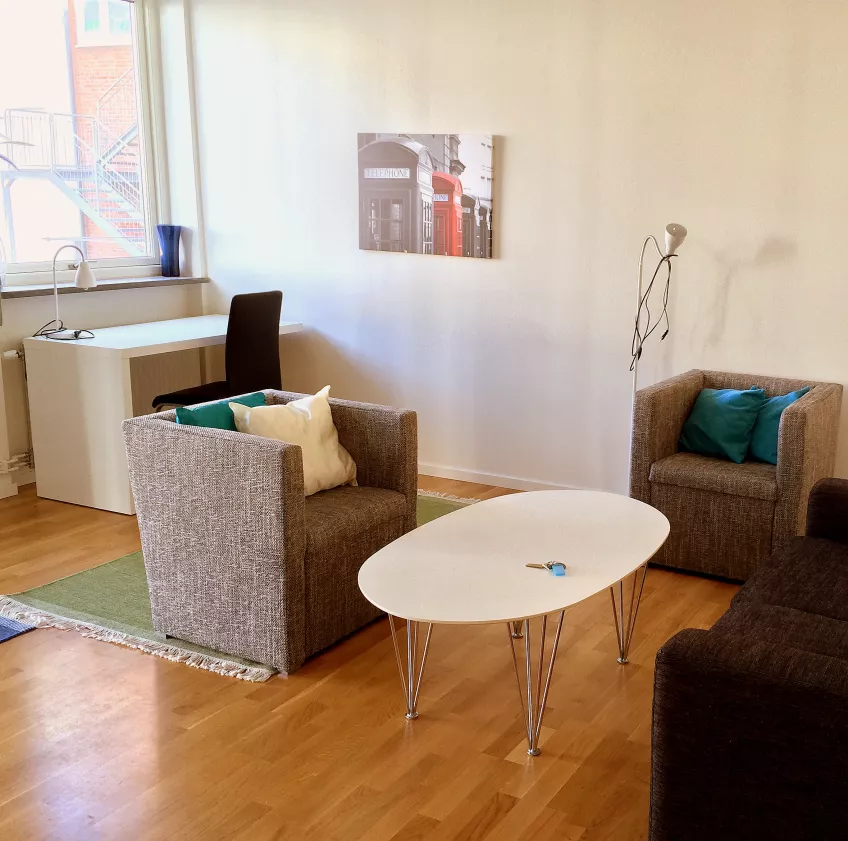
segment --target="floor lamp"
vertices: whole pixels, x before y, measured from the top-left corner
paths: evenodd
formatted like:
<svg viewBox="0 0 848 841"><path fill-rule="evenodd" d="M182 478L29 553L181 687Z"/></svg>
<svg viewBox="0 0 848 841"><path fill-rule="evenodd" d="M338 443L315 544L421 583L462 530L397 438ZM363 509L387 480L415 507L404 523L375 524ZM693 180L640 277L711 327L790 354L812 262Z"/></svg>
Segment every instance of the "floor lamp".
<svg viewBox="0 0 848 841"><path fill-rule="evenodd" d="M629 454L630 458L628 472L628 494L632 468L632 454L638 372L638 367L645 343L664 321L665 329L661 336L660 341L665 339L670 329L667 309L672 273L672 258L677 256L677 251L687 236L687 230L682 224L670 223L665 227L665 252L661 249L657 240L653 235L649 235L643 242L639 259L637 289L637 308L631 350L631 369L632 375L630 442ZM666 270L665 284L662 296L662 307L658 317L654 318L650 309L650 296L664 266ZM659 259L647 288L643 290L643 271L645 256L649 244L654 244Z"/></svg>

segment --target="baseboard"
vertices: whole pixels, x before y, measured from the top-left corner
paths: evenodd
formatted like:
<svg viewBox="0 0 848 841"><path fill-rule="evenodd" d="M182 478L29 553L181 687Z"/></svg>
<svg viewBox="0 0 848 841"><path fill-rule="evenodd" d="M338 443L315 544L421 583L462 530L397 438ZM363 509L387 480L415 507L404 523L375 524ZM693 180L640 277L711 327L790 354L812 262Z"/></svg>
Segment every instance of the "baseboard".
<svg viewBox="0 0 848 841"><path fill-rule="evenodd" d="M0 476L0 499L8 498L16 495L18 491L15 484L8 475Z"/></svg>
<svg viewBox="0 0 848 841"><path fill-rule="evenodd" d="M422 463L418 463L419 474L441 478L451 479L518 490L527 490L574 489L570 486L501 474L484 473L446 466Z"/></svg>

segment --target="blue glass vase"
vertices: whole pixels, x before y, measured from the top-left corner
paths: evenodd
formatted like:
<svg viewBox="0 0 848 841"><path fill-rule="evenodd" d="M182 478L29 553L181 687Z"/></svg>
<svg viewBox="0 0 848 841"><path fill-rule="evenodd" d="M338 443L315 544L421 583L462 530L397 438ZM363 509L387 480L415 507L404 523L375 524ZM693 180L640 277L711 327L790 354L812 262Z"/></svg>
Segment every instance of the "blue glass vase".
<svg viewBox="0 0 848 841"><path fill-rule="evenodd" d="M157 228L161 251L161 272L163 277L178 277L180 273L180 239L182 227L178 225L159 224Z"/></svg>

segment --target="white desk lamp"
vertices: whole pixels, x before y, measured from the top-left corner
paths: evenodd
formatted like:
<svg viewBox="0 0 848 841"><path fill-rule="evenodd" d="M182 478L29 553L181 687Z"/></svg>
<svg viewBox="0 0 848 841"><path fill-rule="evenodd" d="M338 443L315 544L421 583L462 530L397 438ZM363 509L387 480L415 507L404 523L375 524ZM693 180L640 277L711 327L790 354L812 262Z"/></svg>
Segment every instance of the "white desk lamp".
<svg viewBox="0 0 848 841"><path fill-rule="evenodd" d="M628 474L628 487L632 465L632 440L635 417L635 403L637 388L638 365L646 341L664 319L666 328L660 340L664 340L670 329L667 310L668 299L672 275L672 257L677 256L677 251L684 241L688 232L682 224L670 223L665 227L665 253L661 250L656 238L651 234L643 241L638 268L637 295L637 309L631 351L632 388L631 399L631 413L630 468ZM648 302L656 279L664 264L668 269L662 301L662 307L659 317L654 321L648 306ZM653 243L660 258L647 289L643 294L643 268L645 253L649 243Z"/></svg>
<svg viewBox="0 0 848 841"><path fill-rule="evenodd" d="M59 293L56 272L56 263L59 255L65 248L71 248L77 251L81 258L76 270L74 284L77 288L85 290L96 288L96 280L82 250L77 245L67 244L61 246L54 255L52 266L52 272L54 291L55 318L39 330L35 335L57 340L71 340L93 338L93 333L87 330L72 329L66 328L60 318L59 307Z"/></svg>

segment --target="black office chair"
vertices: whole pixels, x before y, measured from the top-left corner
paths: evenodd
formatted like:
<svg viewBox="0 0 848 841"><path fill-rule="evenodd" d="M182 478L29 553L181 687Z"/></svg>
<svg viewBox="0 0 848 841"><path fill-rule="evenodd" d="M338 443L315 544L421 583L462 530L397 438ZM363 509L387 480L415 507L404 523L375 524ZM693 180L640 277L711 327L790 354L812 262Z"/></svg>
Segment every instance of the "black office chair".
<svg viewBox="0 0 848 841"><path fill-rule="evenodd" d="M282 389L279 350L279 326L283 295L279 290L233 296L229 317L225 353L225 367L226 379L159 395L153 401L153 407L157 410L164 406L183 406L221 399L264 389Z"/></svg>

